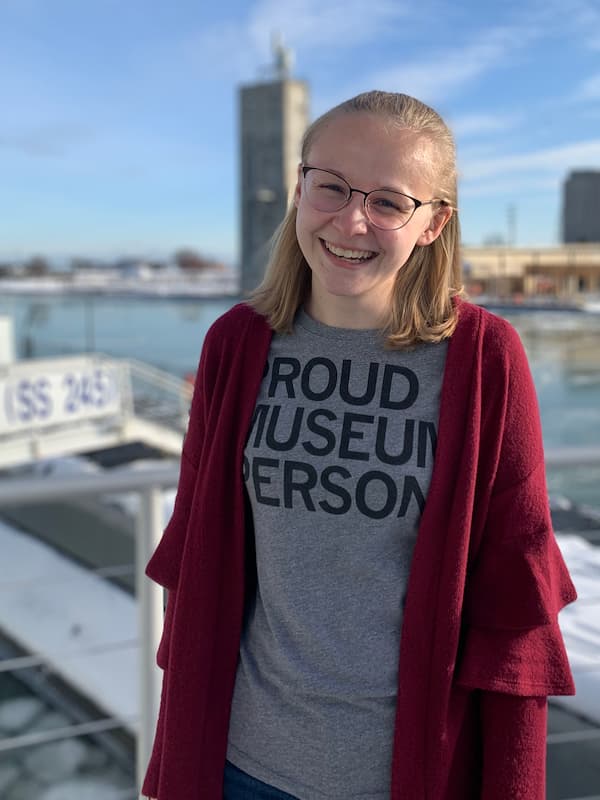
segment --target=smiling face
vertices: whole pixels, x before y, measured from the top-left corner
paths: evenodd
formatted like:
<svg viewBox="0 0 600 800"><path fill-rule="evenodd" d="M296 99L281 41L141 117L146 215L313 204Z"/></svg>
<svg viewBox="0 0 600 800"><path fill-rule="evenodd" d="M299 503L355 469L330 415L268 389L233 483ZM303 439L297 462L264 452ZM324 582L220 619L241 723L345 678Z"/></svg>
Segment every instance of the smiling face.
<svg viewBox="0 0 600 800"><path fill-rule="evenodd" d="M409 222L398 230L381 230L371 224L365 214L363 195L354 192L348 205L336 212L317 211L308 202L300 169L294 198L297 209L296 232L299 245L312 273L311 291L306 306L308 313L320 322L341 327L377 328L389 305L395 276L405 263L416 245L427 246L437 237L452 213L447 206L429 205L417 209ZM380 116L364 113L345 113L333 117L317 135L305 160L312 166L343 175L351 186L366 192L385 187L427 201L436 195L432 184L434 148L426 138L406 129L399 129Z"/></svg>

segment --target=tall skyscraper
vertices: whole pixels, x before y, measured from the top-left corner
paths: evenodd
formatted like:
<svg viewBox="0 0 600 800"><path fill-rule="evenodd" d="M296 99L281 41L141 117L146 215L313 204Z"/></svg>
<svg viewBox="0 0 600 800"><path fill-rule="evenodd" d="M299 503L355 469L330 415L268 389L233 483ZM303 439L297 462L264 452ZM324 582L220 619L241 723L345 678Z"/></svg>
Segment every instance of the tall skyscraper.
<svg viewBox="0 0 600 800"><path fill-rule="evenodd" d="M583 243L587 242L600 243L600 171L572 171L565 182L563 190L563 243Z"/></svg>
<svg viewBox="0 0 600 800"><path fill-rule="evenodd" d="M279 42L274 47L275 62L272 79L240 88L240 96L241 228L241 289L244 294L255 288L263 277L271 237L284 216L296 182L302 136L308 124L309 92L306 82L290 78L291 54Z"/></svg>

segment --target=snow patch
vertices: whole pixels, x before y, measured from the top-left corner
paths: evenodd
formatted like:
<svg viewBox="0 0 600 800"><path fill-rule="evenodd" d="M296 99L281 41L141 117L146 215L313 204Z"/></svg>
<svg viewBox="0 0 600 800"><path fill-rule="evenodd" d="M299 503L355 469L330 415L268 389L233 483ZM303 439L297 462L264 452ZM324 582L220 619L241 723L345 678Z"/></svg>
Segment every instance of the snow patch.
<svg viewBox="0 0 600 800"><path fill-rule="evenodd" d="M578 535L562 534L557 536L558 543L578 593L578 600L564 609L558 616L576 686L576 696L552 698L554 702L600 725L600 549Z"/></svg>

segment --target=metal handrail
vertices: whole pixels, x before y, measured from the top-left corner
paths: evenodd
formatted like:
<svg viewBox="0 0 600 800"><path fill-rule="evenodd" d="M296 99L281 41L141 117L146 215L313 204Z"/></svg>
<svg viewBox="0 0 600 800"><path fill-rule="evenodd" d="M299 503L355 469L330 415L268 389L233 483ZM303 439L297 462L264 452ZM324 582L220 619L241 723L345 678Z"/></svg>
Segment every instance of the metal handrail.
<svg viewBox="0 0 600 800"><path fill-rule="evenodd" d="M547 467L572 466L591 466L600 465L600 445L592 445L590 446L557 446L545 448L545 462Z"/></svg>
<svg viewBox="0 0 600 800"><path fill-rule="evenodd" d="M133 371L144 379L168 390L184 394L188 400L191 400L192 392L192 388L188 383L177 378L172 374L135 359L128 358L126 362L131 366Z"/></svg>
<svg viewBox="0 0 600 800"><path fill-rule="evenodd" d="M139 645L139 639L130 639L98 645L83 647L70 651L58 651L54 654L21 656L0 660L0 673L5 672L11 672L47 664L51 659L53 655L60 655L61 660L74 659L87 655L110 652L117 650L129 649Z"/></svg>
<svg viewBox="0 0 600 800"><path fill-rule="evenodd" d="M92 495L108 492L137 490L142 496L136 519L136 593L139 608L140 676L140 708L136 755L137 779L139 786L150 758L160 699L162 676L155 660L163 625L163 591L158 585L146 579L145 567L159 542L163 532L162 489L177 485L179 471L177 466L170 465L145 471L123 470L110 474L100 473L87 475L0 480L0 508L28 501L41 501L65 497ZM122 726L122 722L110 722L113 727ZM4 745L9 746L11 740Z"/></svg>
<svg viewBox="0 0 600 800"><path fill-rule="evenodd" d="M74 578L67 578L63 575L58 577L53 575L43 573L33 577L21 579L9 580L4 580L0 582L0 593L10 591L27 586L39 585L41 582L45 585L56 583L63 585ZM130 577L134 574L134 564L122 564L96 568L88 567L88 574L103 578Z"/></svg>
<svg viewBox="0 0 600 800"><path fill-rule="evenodd" d="M55 499L68 495L73 496L80 496L100 494L107 492L141 491L150 488L162 489L177 486L179 474L178 466L171 464L141 471L121 469L82 475L52 476L3 479L0 483L0 506L14 505L27 501L43 501Z"/></svg>
<svg viewBox="0 0 600 800"><path fill-rule="evenodd" d="M5 752L30 746L34 746L68 738L73 738L120 728L123 724L124 719L111 717L77 724L24 734L0 740L0 752ZM133 722L138 719L132 717L127 719Z"/></svg>
<svg viewBox="0 0 600 800"><path fill-rule="evenodd" d="M0 451L2 466L12 466L44 455L48 456L77 451L78 442L83 439L82 449L96 449L121 442L144 438L162 450L177 453L187 424L193 389L189 383L169 373L134 360L113 358L102 353L28 360L0 366L0 375L11 383L10 401L11 417L1 424L0 439L5 445ZM15 388L21 379L35 381L26 387L29 393L37 380L44 387L39 399L35 395L35 406L29 406L33 401ZM97 386L87 373L100 368L106 372ZM69 373L70 382L65 385L63 372ZM49 381L46 371L54 377ZM110 386L109 394L102 394Z"/></svg>
<svg viewBox="0 0 600 800"><path fill-rule="evenodd" d="M140 684L141 690L139 724L139 733L137 739L137 775L140 782L149 759L159 704L162 675L154 663L163 624L163 593L161 588L145 578L144 567L161 539L163 527L162 506L162 489L177 486L179 475L179 466L171 464L142 471L120 469L115 471L73 476L12 478L0 480L0 508L25 502L36 502L74 496L96 495L108 492L139 491L141 496L136 528L136 592L140 607ZM546 462L548 466L558 466L588 464L600 464L600 448L555 448L546 450ZM550 735L548 744L556 744L562 741L577 741L597 738L600 733L592 731ZM115 727L123 723L112 719L89 724L104 724ZM68 731L82 730L80 726L72 726ZM18 746L12 739L5 747Z"/></svg>
<svg viewBox="0 0 600 800"><path fill-rule="evenodd" d="M109 473L104 472L82 475L54 476L1 479L0 484L0 506L16 504L28 500L43 501L60 497L66 494L79 495L139 490L152 486L158 488L167 488L177 486L180 470L177 465L170 464L163 467L155 467L142 471L130 471L123 469ZM600 447L557 447L545 449L546 466L600 465Z"/></svg>

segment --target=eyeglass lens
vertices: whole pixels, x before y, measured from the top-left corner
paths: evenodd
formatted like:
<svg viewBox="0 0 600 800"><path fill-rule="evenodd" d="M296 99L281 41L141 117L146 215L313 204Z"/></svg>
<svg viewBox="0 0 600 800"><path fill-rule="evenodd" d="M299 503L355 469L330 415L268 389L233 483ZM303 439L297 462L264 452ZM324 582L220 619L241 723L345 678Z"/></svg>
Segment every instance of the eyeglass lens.
<svg viewBox="0 0 600 800"><path fill-rule="evenodd" d="M393 229L401 227L407 223L413 215L416 206L412 198L396 192L381 190L377 190L368 194L365 205L367 217L374 225L383 229ZM305 173L305 184L307 191L307 198L312 206L317 210L327 212L332 212L342 209L348 202L351 195L351 188L347 182L335 174L323 170L311 169Z"/></svg>

